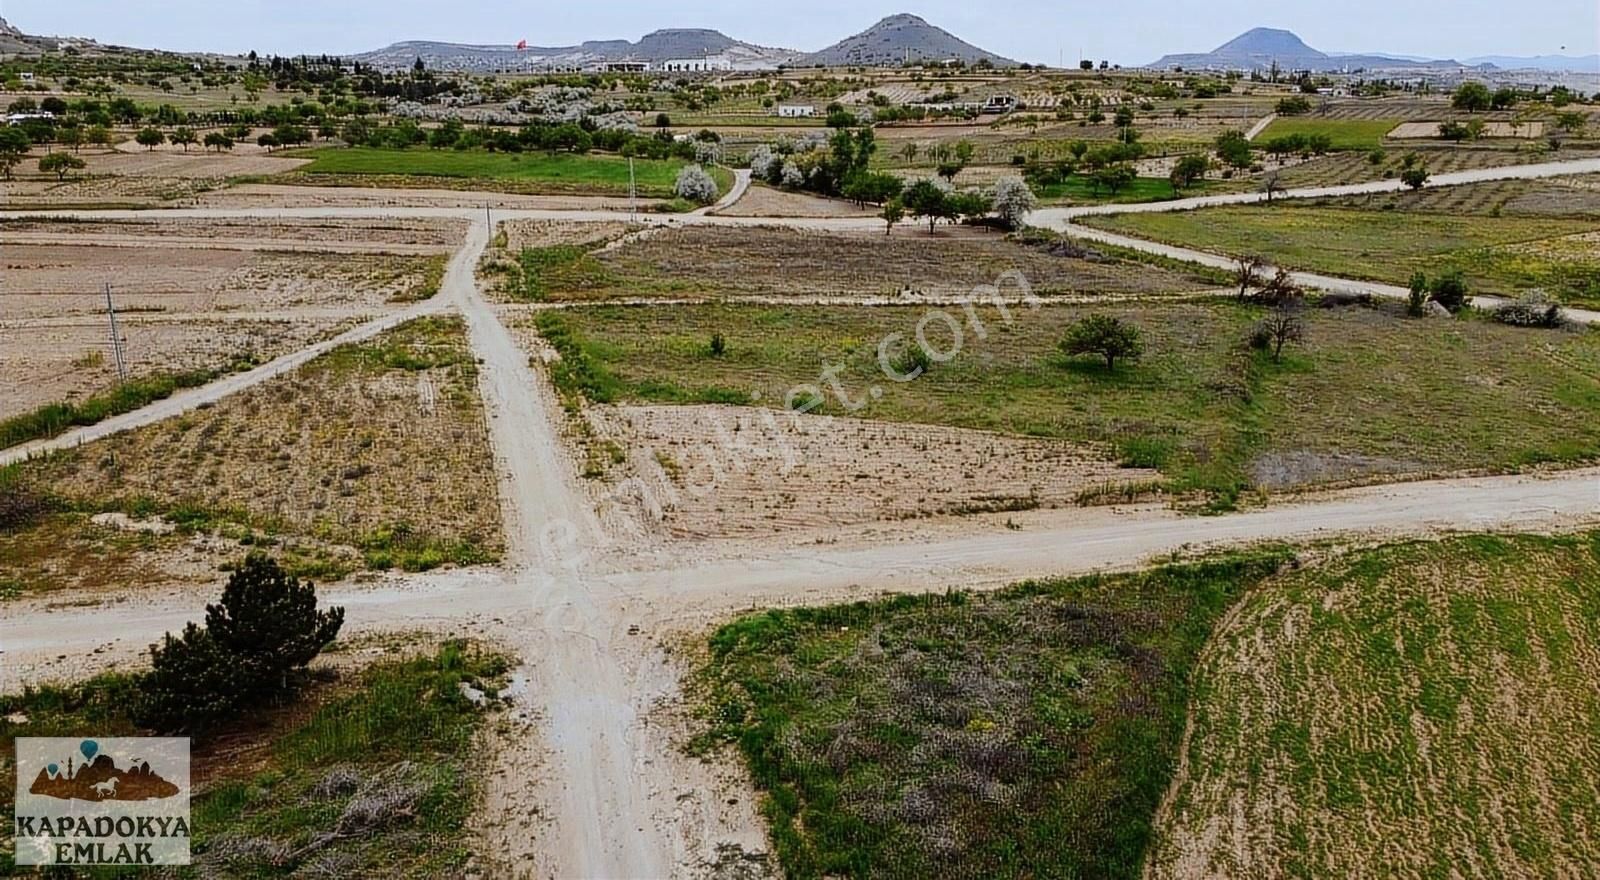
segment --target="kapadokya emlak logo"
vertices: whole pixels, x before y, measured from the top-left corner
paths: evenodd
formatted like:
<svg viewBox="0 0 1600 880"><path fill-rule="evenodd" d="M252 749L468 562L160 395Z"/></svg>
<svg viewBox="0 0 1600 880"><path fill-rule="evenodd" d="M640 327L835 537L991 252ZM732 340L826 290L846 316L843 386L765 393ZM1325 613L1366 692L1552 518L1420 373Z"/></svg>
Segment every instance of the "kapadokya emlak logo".
<svg viewBox="0 0 1600 880"><path fill-rule="evenodd" d="M157 737L40 738L18 737L16 741L17 770L14 838L16 865L157 865L188 864L190 860L190 741L185 738Z"/></svg>
<svg viewBox="0 0 1600 880"><path fill-rule="evenodd" d="M29 788L29 793L62 799L138 801L169 798L178 794L180 790L176 784L163 778L152 768L148 760L133 757L128 768L118 768L112 756L101 752L97 741L85 738L77 747L84 761L78 763L75 756L69 754L65 764L51 763L41 768Z"/></svg>

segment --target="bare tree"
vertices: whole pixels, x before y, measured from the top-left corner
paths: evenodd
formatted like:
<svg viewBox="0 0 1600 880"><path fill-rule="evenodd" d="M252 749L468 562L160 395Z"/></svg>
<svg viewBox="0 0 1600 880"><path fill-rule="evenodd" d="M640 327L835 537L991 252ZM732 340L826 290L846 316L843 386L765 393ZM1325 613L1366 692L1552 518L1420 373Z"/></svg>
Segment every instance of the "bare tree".
<svg viewBox="0 0 1600 880"><path fill-rule="evenodd" d="M1257 297L1260 302L1276 308L1298 304L1303 298L1303 291L1286 269L1279 268L1273 278L1262 285Z"/></svg>
<svg viewBox="0 0 1600 880"><path fill-rule="evenodd" d="M1265 175L1263 179L1262 188L1266 194L1268 204L1272 202L1274 194L1284 192L1285 188L1281 182L1280 171L1274 170Z"/></svg>
<svg viewBox="0 0 1600 880"><path fill-rule="evenodd" d="M1274 362L1280 362L1282 351L1287 343L1304 341L1305 335L1305 327L1298 304L1294 302L1285 302L1272 309L1270 313L1258 323L1254 338L1260 345L1271 349Z"/></svg>
<svg viewBox="0 0 1600 880"><path fill-rule="evenodd" d="M1249 289L1261 283L1261 272L1267 265L1265 259L1258 255L1246 255L1235 258L1234 278L1239 287L1238 297L1242 300L1248 296Z"/></svg>

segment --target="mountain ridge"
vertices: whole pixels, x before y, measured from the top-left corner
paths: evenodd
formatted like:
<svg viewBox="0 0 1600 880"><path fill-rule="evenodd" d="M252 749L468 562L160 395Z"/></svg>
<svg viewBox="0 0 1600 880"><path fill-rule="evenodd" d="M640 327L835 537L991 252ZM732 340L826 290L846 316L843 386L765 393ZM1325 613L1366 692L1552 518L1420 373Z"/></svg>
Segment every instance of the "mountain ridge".
<svg viewBox="0 0 1600 880"><path fill-rule="evenodd" d="M921 61L959 60L969 64L986 61L996 66L1016 66L1017 62L973 45L913 14L899 13L884 18L862 31L815 52L803 56L795 62L803 66L865 65L870 66L897 65L906 60Z"/></svg>
<svg viewBox="0 0 1600 880"><path fill-rule="evenodd" d="M1170 54L1144 66L1157 69L1178 68L1266 70L1275 64L1282 70L1309 70L1317 72L1335 72L1347 69L1444 69L1468 66L1454 60L1413 60L1398 56L1375 54L1331 54L1314 49L1290 30L1257 26L1209 52Z"/></svg>

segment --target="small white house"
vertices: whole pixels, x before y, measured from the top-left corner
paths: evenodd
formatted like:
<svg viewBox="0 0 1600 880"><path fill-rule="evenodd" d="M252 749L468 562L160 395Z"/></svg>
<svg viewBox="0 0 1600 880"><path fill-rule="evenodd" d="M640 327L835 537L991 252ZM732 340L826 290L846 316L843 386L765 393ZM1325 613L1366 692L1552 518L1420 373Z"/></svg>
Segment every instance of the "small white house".
<svg viewBox="0 0 1600 880"><path fill-rule="evenodd" d="M30 83L35 80L35 74L32 72L21 72L20 75L21 82Z"/></svg>
<svg viewBox="0 0 1600 880"><path fill-rule="evenodd" d="M817 111L814 105L779 105L777 108L777 115L782 118L799 118L814 117Z"/></svg>

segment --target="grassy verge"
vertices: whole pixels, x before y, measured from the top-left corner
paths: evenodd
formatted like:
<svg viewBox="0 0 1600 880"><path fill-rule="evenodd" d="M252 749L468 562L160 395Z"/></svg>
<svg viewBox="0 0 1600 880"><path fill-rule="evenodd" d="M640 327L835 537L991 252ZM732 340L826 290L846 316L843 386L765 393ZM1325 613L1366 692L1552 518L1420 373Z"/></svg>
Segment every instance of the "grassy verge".
<svg viewBox="0 0 1600 880"><path fill-rule="evenodd" d="M350 148L324 148L306 151L312 162L298 170L297 175L379 176L401 180L408 178L451 178L478 181L521 183L544 187L552 194L585 193L626 196L629 185L629 161L623 157L597 154L493 153L482 151L433 150L423 149L395 150L358 147ZM688 163L683 161L635 159L632 168L641 197L670 199L678 171ZM732 174L725 169L712 170L724 192L732 184Z"/></svg>
<svg viewBox="0 0 1600 880"><path fill-rule="evenodd" d="M224 371L192 370L173 373L163 373L131 379L106 392L89 397L81 401L50 404L29 412L0 421L0 449L58 435L74 427L93 425L110 417L133 411L170 396L180 390L204 385L218 377ZM257 364L252 358L242 358L230 370L250 369Z"/></svg>
<svg viewBox="0 0 1600 880"><path fill-rule="evenodd" d="M1195 492L1224 507L1253 487L1272 489L1471 469L1515 469L1541 462L1579 462L1600 455L1600 333L1527 332L1480 320L1419 321L1372 309L1310 310L1305 315L1307 338L1279 363L1243 344L1262 310L1230 301L1074 306L1016 310L1009 325L995 309L947 310L964 334L960 353L911 382L887 382L878 363L878 343L893 333L911 340L928 310L914 307L762 306L587 307L539 314L538 326L563 357L550 369L564 396L607 402L750 404L782 407L795 389L810 385L826 389L820 413L978 429L1109 445L1130 466L1159 468L1178 492ZM1141 327L1147 352L1141 361L1107 373L1101 363L1064 357L1057 346L1070 324L1092 311L1111 314ZM925 324L931 345L946 351L953 342L945 321ZM843 398L819 376L833 365ZM710 353L712 334L725 338L725 354ZM988 334L978 339L972 319Z"/></svg>
<svg viewBox="0 0 1600 880"><path fill-rule="evenodd" d="M1600 789L1590 769L1600 764L1600 698L1594 687L1600 664L1600 532L1570 536L1470 536L1378 548L1289 575L1246 597L1208 647L1193 682L1193 730L1168 814L1156 835L1149 876L1448 877L1469 863L1480 876L1545 877L1584 873L1600 861L1600 839L1585 830L1600 824Z"/></svg>
<svg viewBox="0 0 1600 880"><path fill-rule="evenodd" d="M1169 180L1165 178L1137 177L1127 186L1113 194L1102 187L1096 187L1093 180L1083 175L1073 175L1062 182L1034 188L1039 199L1047 203L1138 203L1169 200L1204 195L1233 188L1225 182L1211 181L1200 182L1182 191L1176 191Z"/></svg>
<svg viewBox="0 0 1600 880"><path fill-rule="evenodd" d="M947 593L751 615L723 627L712 636L702 695L709 728L698 743L703 748L732 743L742 753L759 788L777 856L789 877L1138 877L1156 809L1171 776L1184 722L1190 669L1217 619L1241 593L1276 570L1284 557L1264 552L1122 576L1025 583L993 594Z"/></svg>
<svg viewBox="0 0 1600 880"><path fill-rule="evenodd" d="M430 655L383 663L313 688L296 703L240 720L236 728L195 740L194 867L178 871L179 876L279 877L294 876L460 876L471 856L465 824L481 792L481 757L471 747L485 713L462 693L462 683L493 694L508 666L504 658L450 642ZM13 736L139 735L127 715L135 687L129 677L110 673L70 687L47 687L0 698L0 763L14 766ZM339 839L292 860L286 857L328 832L341 832ZM9 785L0 792L0 818L12 825L13 793ZM9 846L0 865L11 868Z"/></svg>
<svg viewBox="0 0 1600 880"><path fill-rule="evenodd" d="M1590 239L1600 224L1591 219L1473 216L1283 204L1272 206L1233 206L1186 212L1082 218L1080 222L1100 228L1224 254L1257 253L1295 268L1404 285L1418 270L1431 276L1455 269L1462 272L1475 292L1514 295L1538 287L1574 305L1600 305L1600 259Z"/></svg>
<svg viewBox="0 0 1600 880"><path fill-rule="evenodd" d="M1368 120L1346 119L1278 118L1257 139L1258 144L1267 142L1277 138L1297 135L1310 136L1324 135L1331 139L1333 149L1339 151L1368 151L1382 147L1386 136L1398 124L1398 120L1388 119Z"/></svg>

